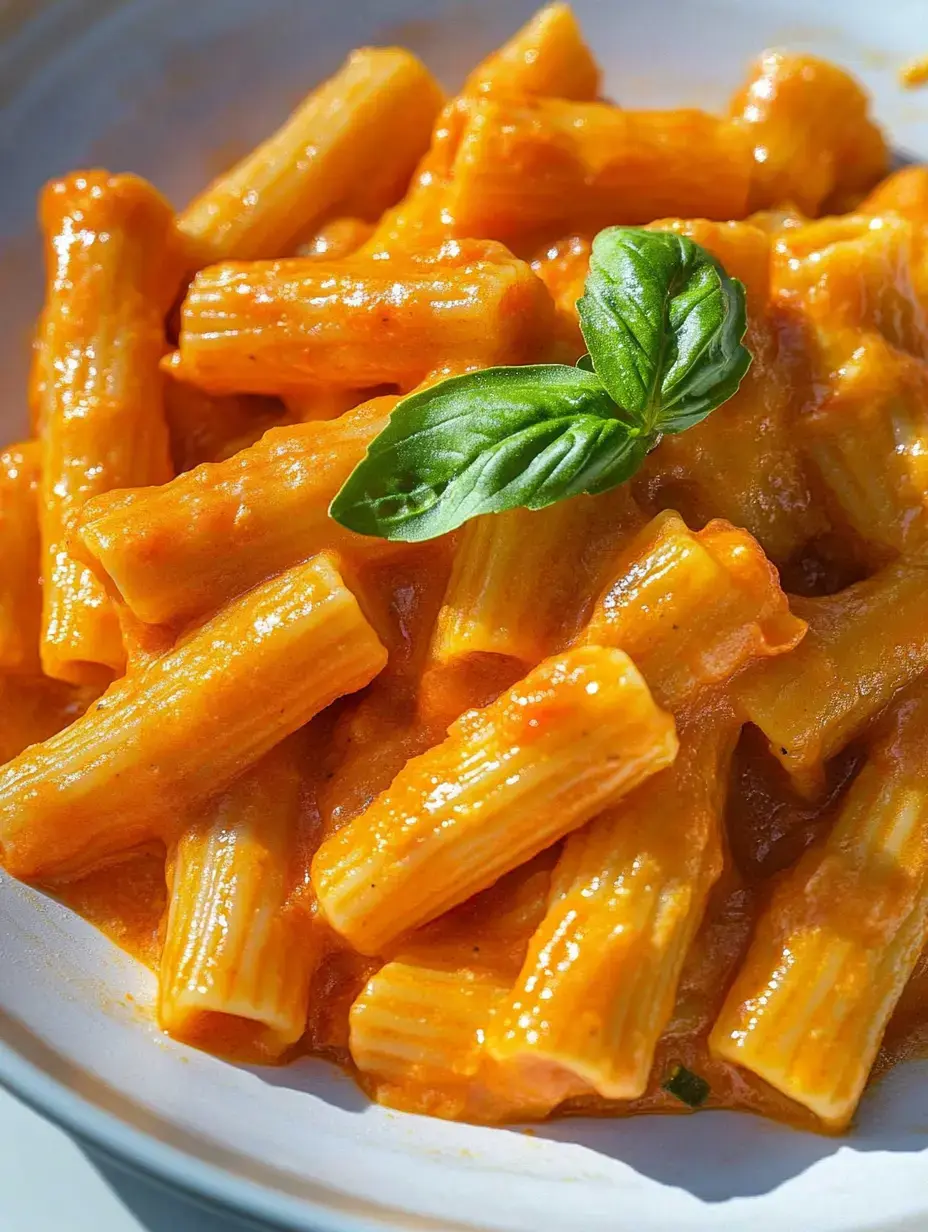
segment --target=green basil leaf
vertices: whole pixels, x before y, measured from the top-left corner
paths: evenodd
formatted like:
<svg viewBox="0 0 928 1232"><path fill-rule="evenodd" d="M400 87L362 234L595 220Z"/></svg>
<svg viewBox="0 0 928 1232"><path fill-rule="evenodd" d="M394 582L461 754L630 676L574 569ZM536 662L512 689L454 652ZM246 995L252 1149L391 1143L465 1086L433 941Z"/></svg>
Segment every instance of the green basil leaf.
<svg viewBox="0 0 928 1232"><path fill-rule="evenodd" d="M729 276L714 257L688 238L669 232L613 227L600 232L593 241L590 270L578 308L583 334L596 372L610 394L645 434L678 433L698 422L735 393L750 364L752 355L741 343L747 326L744 285Z"/></svg>
<svg viewBox="0 0 928 1232"><path fill-rule="evenodd" d="M587 352L576 361L576 367L585 371L594 372L595 370L591 356Z"/></svg>
<svg viewBox="0 0 928 1232"><path fill-rule="evenodd" d="M420 541L446 534L474 516L521 507L538 509L577 494L603 492L625 480L638 468L651 442L623 423L596 375L560 364L490 369L451 378L399 402L383 432L375 439L330 506L331 517L358 533L394 540Z"/></svg>

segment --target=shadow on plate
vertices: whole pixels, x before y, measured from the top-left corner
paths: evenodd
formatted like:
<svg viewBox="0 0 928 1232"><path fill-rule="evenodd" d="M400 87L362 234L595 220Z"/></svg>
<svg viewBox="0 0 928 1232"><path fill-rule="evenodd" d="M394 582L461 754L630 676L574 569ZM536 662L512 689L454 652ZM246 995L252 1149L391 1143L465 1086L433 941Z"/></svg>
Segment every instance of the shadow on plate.
<svg viewBox="0 0 928 1232"><path fill-rule="evenodd" d="M708 1112L691 1116L655 1116L607 1121L565 1119L534 1128L536 1137L575 1144L622 1162L662 1184L683 1189L707 1204L767 1194L837 1152L918 1152L928 1147L928 1113L912 1079L912 1066L919 1065L924 1080L928 1062L910 1062L899 1067L877 1082L863 1101L855 1128L847 1136L831 1137L798 1130L745 1113ZM741 1133L740 1128L749 1117L749 1132Z"/></svg>
<svg viewBox="0 0 928 1232"><path fill-rule="evenodd" d="M679 1116L653 1115L624 1119L566 1118L519 1129L501 1129L496 1132L531 1134L536 1139L569 1144L624 1164L661 1184L685 1190L703 1202L713 1203L768 1194L837 1152L918 1152L928 1147L928 1109L919 1095L928 1074L928 1061L904 1063L877 1082L866 1096L853 1132L837 1138L801 1131L745 1113L710 1112ZM307 1060L282 1068L246 1067L260 1079L273 1085L308 1092L349 1113L364 1113L370 1103L347 1074L323 1062ZM915 1065L922 1069L921 1080L912 1082Z"/></svg>
<svg viewBox="0 0 928 1232"><path fill-rule="evenodd" d="M361 1113L370 1107L370 1101L347 1073L334 1064L314 1057L304 1057L287 1065L281 1066L261 1066L241 1065L237 1067L254 1075L268 1085L307 1093L344 1112Z"/></svg>

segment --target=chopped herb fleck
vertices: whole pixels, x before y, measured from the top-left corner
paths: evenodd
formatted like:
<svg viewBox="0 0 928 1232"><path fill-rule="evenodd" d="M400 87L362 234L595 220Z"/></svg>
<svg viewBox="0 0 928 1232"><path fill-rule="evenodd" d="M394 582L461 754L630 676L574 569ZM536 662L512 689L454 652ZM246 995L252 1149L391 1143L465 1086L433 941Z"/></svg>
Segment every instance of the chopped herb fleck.
<svg viewBox="0 0 928 1232"><path fill-rule="evenodd" d="M710 1093L710 1085L704 1078L681 1065L676 1065L672 1070L669 1076L662 1085L664 1089L682 1102L693 1108L701 1106L705 1101Z"/></svg>

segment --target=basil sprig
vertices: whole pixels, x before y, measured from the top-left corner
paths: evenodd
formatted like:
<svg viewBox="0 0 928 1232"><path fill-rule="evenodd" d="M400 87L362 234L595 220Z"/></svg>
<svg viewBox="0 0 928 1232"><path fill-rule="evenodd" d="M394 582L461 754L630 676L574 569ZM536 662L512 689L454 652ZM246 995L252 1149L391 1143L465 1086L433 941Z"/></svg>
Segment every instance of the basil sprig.
<svg viewBox="0 0 928 1232"><path fill-rule="evenodd" d="M448 379L403 399L330 505L330 515L342 525L363 534L392 540L425 541L453 530L474 516L521 507L536 510L576 495L601 493L629 479L664 433L678 433L698 422L735 393L752 360L742 341L747 326L744 289L711 254L686 237L671 233L613 226L599 233L593 242L589 274L578 307L582 332L589 352L576 366L544 365L493 368Z"/></svg>

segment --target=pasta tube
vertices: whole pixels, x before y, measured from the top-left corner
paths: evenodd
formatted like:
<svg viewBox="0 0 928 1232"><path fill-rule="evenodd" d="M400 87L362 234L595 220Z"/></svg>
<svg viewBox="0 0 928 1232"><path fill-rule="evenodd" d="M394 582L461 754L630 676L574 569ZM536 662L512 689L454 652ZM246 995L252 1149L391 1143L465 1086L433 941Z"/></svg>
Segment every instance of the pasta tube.
<svg viewBox="0 0 928 1232"><path fill-rule="evenodd" d="M928 166L908 166L897 171L880 182L857 207L861 214L884 215L888 213L899 215L917 226L928 226Z"/></svg>
<svg viewBox="0 0 928 1232"><path fill-rule="evenodd" d="M178 290L184 261L169 205L146 183L132 176L110 176L104 172L79 172L45 187L39 211L46 245L47 289L36 362L42 366L40 418L42 433L41 533L43 560L43 617L42 664L46 675L74 682L104 682L123 670L125 659L116 615L98 578L71 555L69 541L84 503L94 495L116 488L165 482L172 474L158 365L165 348L164 317Z"/></svg>
<svg viewBox="0 0 928 1232"><path fill-rule="evenodd" d="M828 394L798 422L802 443L813 468L832 501L834 521L847 527L864 550L863 555L876 564L915 547L925 538L928 495L928 372L924 364L892 348L879 335L867 335L833 377Z"/></svg>
<svg viewBox="0 0 928 1232"><path fill-rule="evenodd" d="M598 91L599 71L582 39L576 20L567 4L554 3L539 11L515 36L475 68L467 80L462 95L448 103L436 121L430 148L418 167L404 199L392 210L387 210L363 251L380 255L408 251L459 232L450 211L452 165L462 132L470 113L470 98L497 93L521 97L548 95L561 98L594 99Z"/></svg>
<svg viewBox="0 0 928 1232"><path fill-rule="evenodd" d="M696 534L690 531L675 512L660 513L619 555L610 582L599 597L581 639L588 644L619 646L633 659L661 704L678 707L700 688L727 679L752 657L778 655L795 646L803 635L805 624L791 614L775 571L751 536L718 519Z"/></svg>
<svg viewBox="0 0 928 1232"><path fill-rule="evenodd" d="M823 842L810 849L780 885L758 924L752 943L709 1038L714 1054L748 1069L811 1110L833 1129L844 1129L853 1114L874 1061L885 1027L928 935L928 799L924 771L928 748L928 705L924 693L899 705L886 736L876 745L849 792L831 832Z"/></svg>
<svg viewBox="0 0 928 1232"><path fill-rule="evenodd" d="M278 131L197 197L179 217L179 227L190 237L202 264L232 258L241 260L282 256L334 210L374 217L400 197L417 162L428 146L432 124L443 102L440 87L417 58L402 48L363 48L353 52L337 74L314 90Z"/></svg>
<svg viewBox="0 0 928 1232"><path fill-rule="evenodd" d="M508 1066L547 1062L577 1077L607 1099L633 1099L645 1093L657 1042L671 1016L684 959L701 920L708 894L723 869L722 817L727 771L740 726L728 709L703 715L683 732L676 763L570 837L554 875L554 889L547 913L531 941L525 963L505 1006L498 1007L487 1029L487 1051L497 1062Z"/></svg>
<svg viewBox="0 0 928 1232"><path fill-rule="evenodd" d="M300 759L292 741L284 741L216 798L180 837L169 859L169 901L160 971L158 1014L160 1025L175 1036L195 1041L217 1014L256 1023L255 1042L264 1054L277 1056L300 1038L304 1030L315 951L310 938L310 916L289 900L298 839L303 781Z"/></svg>
<svg viewBox="0 0 928 1232"><path fill-rule="evenodd" d="M566 1097L587 1091L586 1085L546 1066L516 1075L493 1062L486 1052L485 1037L506 1000L510 985L491 971L470 968L446 969L404 959L387 963L368 981L349 1011L349 1050L362 1081L379 1103L401 1109L446 1118L491 1123L527 1116L537 1118L547 1114Z"/></svg>
<svg viewBox="0 0 928 1232"><path fill-rule="evenodd" d="M445 742L407 763L389 788L358 817L322 844L313 861L312 875L321 909L330 925L361 953L380 953L404 933L438 916L546 847L674 759L676 738L672 719L656 707L643 681L625 655L617 651L587 646L547 660L483 711L470 711L454 723Z"/></svg>
<svg viewBox="0 0 928 1232"><path fill-rule="evenodd" d="M873 576L834 595L815 599L793 599L793 610L808 623L808 632L796 651L781 660L756 665L736 684L736 692L747 718L761 729L769 742L771 752L791 774L798 789L813 793L823 784L822 764L860 734L898 691L928 668L928 631L924 619L924 593L928 574L921 559L912 557L887 566Z"/></svg>
<svg viewBox="0 0 928 1232"><path fill-rule="evenodd" d="M542 99L530 103L493 98L473 103L454 160L449 208L457 233L505 240L535 233L558 236L573 231L591 234L610 224L639 224L673 214L722 219L745 216L751 167L751 145L740 128L698 111L634 112L599 103L576 103Z"/></svg>
<svg viewBox="0 0 928 1232"><path fill-rule="evenodd" d="M541 359L553 333L554 310L546 290L528 267L500 246L480 241L452 241L434 252L411 256L400 264L352 259L330 264L306 258L214 266L200 272L183 302L178 376L213 393L234 392L280 394L309 384L353 388L393 384L407 390L422 380L434 366L436 354L447 364L482 367Z"/></svg>
<svg viewBox="0 0 928 1232"><path fill-rule="evenodd" d="M435 245L454 234L453 219L448 210L451 171L460 136L469 116L469 99L460 96L446 104L436 121L429 150L420 163L405 196L394 208L386 211L368 241L359 252L366 256L375 256L380 260Z"/></svg>
<svg viewBox="0 0 928 1232"><path fill-rule="evenodd" d="M773 247L772 276L774 294L779 303L802 311L816 328L823 355L821 378L827 376L860 345L860 330L876 331L895 347L928 358L928 320L914 282L919 259L917 231L909 221L895 216L850 215L816 222L783 231Z"/></svg>
<svg viewBox="0 0 928 1232"><path fill-rule="evenodd" d="M606 497L578 497L535 512L521 509L474 519L464 527L459 539L450 578L432 640L430 655L437 663L450 663L470 655L487 653L510 656L529 668L553 651L579 610L583 595L596 580L595 566L604 537L613 545L642 519L625 485Z"/></svg>
<svg viewBox="0 0 928 1232"><path fill-rule="evenodd" d="M488 972L443 970L401 962L390 962L374 975L350 1009L350 1055L361 1073L375 1081L378 1100L396 1103L404 1087L438 1088L444 1092L444 1100L454 1102L449 1114L457 1115L466 1101L466 1090L480 1072L482 1056L482 1034L504 1002L509 988L497 977Z"/></svg>
<svg viewBox="0 0 928 1232"><path fill-rule="evenodd" d="M588 272L591 250L591 240L584 236L574 235L565 238L545 247L544 251L532 261L532 269L547 287L554 301L558 316L561 334L570 348L571 357L575 359L584 353L586 348L580 329L576 303L583 293Z"/></svg>
<svg viewBox="0 0 928 1232"><path fill-rule="evenodd" d="M544 916L550 889L551 851L547 851L410 937L396 958L371 978L358 996L349 1014L350 1048L353 1061L380 1103L436 1115L492 1122L518 1115L543 1115L579 1086L548 1067L534 1067L515 1076L511 1069L504 1073L487 1055L484 1046L487 1030L520 968L530 938Z"/></svg>
<svg viewBox="0 0 928 1232"><path fill-rule="evenodd" d="M751 193L752 210L792 203L808 215L816 215L826 203L841 211L843 203L868 190L887 170L888 152L881 132L869 115L868 98L861 86L847 73L835 65L812 56L791 52L767 51L756 61L744 86L732 97L730 113L749 135L756 153Z"/></svg>
<svg viewBox="0 0 928 1232"><path fill-rule="evenodd" d="M327 547L367 556L389 550L387 542L347 532L328 516L328 505L384 424L396 400L381 397L338 420L270 430L259 442L224 462L197 468L163 487L117 493L93 501L84 510L80 534L84 549L106 572L133 614L148 623L168 623L209 612L269 575Z"/></svg>
<svg viewBox="0 0 928 1232"><path fill-rule="evenodd" d="M583 38L577 21L568 3L552 3L543 8L505 44L479 64L468 77L463 91L466 96L499 93L590 101L599 95L600 72Z"/></svg>
<svg viewBox="0 0 928 1232"><path fill-rule="evenodd" d="M148 662L110 688L84 717L60 734L25 752L0 772L0 860L13 875L27 878L72 875L152 838L170 839L193 807L224 788L279 741L341 695L365 686L384 666L386 653L333 565L319 555L249 592L183 638L171 652Z"/></svg>
<svg viewBox="0 0 928 1232"><path fill-rule="evenodd" d="M38 496L41 472L41 448L37 441L29 441L0 450L0 670L38 674L41 620L40 553Z"/></svg>

